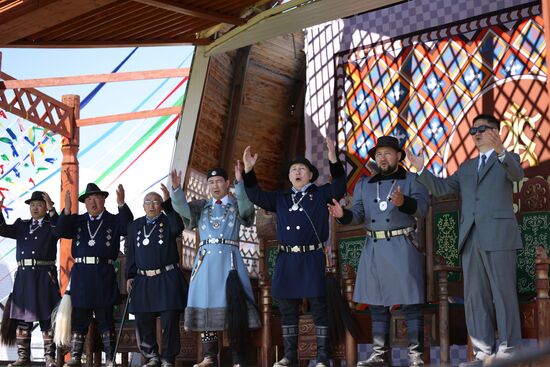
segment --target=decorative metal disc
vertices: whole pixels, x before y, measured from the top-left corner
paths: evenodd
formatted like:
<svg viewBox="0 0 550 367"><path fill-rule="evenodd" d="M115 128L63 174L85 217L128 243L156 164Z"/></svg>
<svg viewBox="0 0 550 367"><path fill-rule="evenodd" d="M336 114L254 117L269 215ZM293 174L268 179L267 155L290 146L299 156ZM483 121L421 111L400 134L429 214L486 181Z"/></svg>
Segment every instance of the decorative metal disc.
<svg viewBox="0 0 550 367"><path fill-rule="evenodd" d="M144 246L147 246L149 243L150 242L148 238L145 238L142 243L143 243Z"/></svg>
<svg viewBox="0 0 550 367"><path fill-rule="evenodd" d="M297 211L299 208L300 207L296 204L294 204L293 203L292 208L293 211Z"/></svg>
<svg viewBox="0 0 550 367"><path fill-rule="evenodd" d="M386 210L388 206L387 201L380 201L379 204L379 208L381 211L385 211Z"/></svg>
<svg viewBox="0 0 550 367"><path fill-rule="evenodd" d="M90 246L94 246L95 244L95 240L92 239L88 241L88 245Z"/></svg>
<svg viewBox="0 0 550 367"><path fill-rule="evenodd" d="M220 227L220 222L216 220L217 221L213 221L212 223L212 227L215 229L219 229Z"/></svg>

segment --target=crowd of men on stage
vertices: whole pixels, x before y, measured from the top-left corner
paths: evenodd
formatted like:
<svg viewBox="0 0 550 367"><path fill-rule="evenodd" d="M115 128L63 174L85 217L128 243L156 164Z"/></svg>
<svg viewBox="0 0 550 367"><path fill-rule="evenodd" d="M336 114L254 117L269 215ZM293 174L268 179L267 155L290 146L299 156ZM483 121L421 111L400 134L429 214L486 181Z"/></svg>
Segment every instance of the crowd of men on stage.
<svg viewBox="0 0 550 367"><path fill-rule="evenodd" d="M59 238L71 239L74 263L70 275L71 327L69 367L81 367L85 339L91 320L96 319L108 367L115 364L115 324L112 311L120 296L114 264L119 254L121 237L126 235L127 247L126 285L129 296L128 311L135 315L139 348L146 361L145 367L172 367L180 350L180 316L183 312L185 330L201 332L203 358L195 367L218 366L218 331L229 330L233 367L245 366L247 330L262 327L248 274L239 249L239 226L253 226L256 205L276 214L279 249L272 280L272 292L280 310L284 355L273 367L297 366L298 320L300 303L306 297L315 325L317 348L316 367L329 366L330 347L325 275L326 255L324 250L329 234L329 215L342 225L363 223L366 237L357 272L354 301L368 305L372 318L373 351L367 360L358 362L358 366L391 366L390 328L391 306L401 305L406 317L410 367L423 365L424 331L422 307L425 301L424 257L416 237L416 220L425 216L429 206L428 190L436 196L458 193L461 197L459 250L464 271L465 308L468 332L474 347L474 359L463 366L482 366L497 358L509 358L521 342L519 310L516 292L516 252L522 245L512 205L513 183L524 178L519 156L506 150L499 135L499 119L482 113L473 120L470 133L480 155L463 162L456 172L446 178L438 178L424 168L424 156L404 151L395 137L381 136L367 154L376 162L376 170L356 182L351 205L345 209L339 202L347 191L345 170L330 139L326 141L332 183L315 185L320 171L308 160L299 156L287 164L287 172L292 189L268 193L259 187L254 170L258 157L248 146L234 168L234 195L228 192L231 185L228 173L220 167L207 172L207 184L211 199L187 201L180 172L171 171L169 188L161 185L162 194L150 191L143 199L144 216L136 219L125 202L124 188L120 184L116 191L117 215L105 210L105 200L110 194L91 182L79 199L87 208L84 214L71 213L71 196L66 192L63 209L59 215L47 193L35 191L25 203L29 204L31 219L19 219L8 225L0 212L0 236L16 239L17 268L8 317L17 323L16 338L18 358L10 367L30 366L30 342L33 322L39 322L44 341L45 367L55 367L54 328L50 315L61 299L56 264L56 244ZM197 229L200 239L189 281L183 277L176 239L184 229ZM162 347L160 351L156 336L156 317L160 317ZM407 157L417 173L408 172L401 162ZM498 346L494 335L498 328Z"/></svg>

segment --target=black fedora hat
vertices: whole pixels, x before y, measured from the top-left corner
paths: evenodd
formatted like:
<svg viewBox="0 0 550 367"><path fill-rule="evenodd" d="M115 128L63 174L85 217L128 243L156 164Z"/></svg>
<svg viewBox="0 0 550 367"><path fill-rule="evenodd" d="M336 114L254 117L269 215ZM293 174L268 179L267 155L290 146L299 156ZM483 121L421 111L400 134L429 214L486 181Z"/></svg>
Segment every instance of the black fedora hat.
<svg viewBox="0 0 550 367"><path fill-rule="evenodd" d="M104 196L105 198L108 197L109 193L105 191L100 190L98 186L94 183L88 183L85 192L81 195L80 195L78 199L80 203L81 202L84 203L86 198L90 195L95 194L100 194Z"/></svg>
<svg viewBox="0 0 550 367"><path fill-rule="evenodd" d="M405 151L401 147L398 139L392 136L382 136L377 139L376 145L368 151L368 155L375 161L375 153L378 148L383 147L388 147L392 148L398 152L401 152L401 156L400 161L403 161L406 155Z"/></svg>
<svg viewBox="0 0 550 367"><path fill-rule="evenodd" d="M28 204L33 201L44 201L45 203L44 197L43 199L44 192L40 191L34 191L29 199L25 200L25 203ZM53 201L52 204L54 204Z"/></svg>
<svg viewBox="0 0 550 367"><path fill-rule="evenodd" d="M290 173L290 169L292 165L297 164L302 164L307 166L312 173L312 177L310 181L310 182L314 182L319 176L319 172L317 168L306 158L301 156L297 156L287 164L287 174Z"/></svg>

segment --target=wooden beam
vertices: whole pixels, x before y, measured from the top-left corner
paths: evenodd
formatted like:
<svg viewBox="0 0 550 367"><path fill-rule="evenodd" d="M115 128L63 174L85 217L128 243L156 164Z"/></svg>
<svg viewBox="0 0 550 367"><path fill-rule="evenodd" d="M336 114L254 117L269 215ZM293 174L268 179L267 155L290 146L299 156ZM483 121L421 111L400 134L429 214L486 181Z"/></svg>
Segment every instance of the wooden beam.
<svg viewBox="0 0 550 367"><path fill-rule="evenodd" d="M3 47L13 42L80 16L86 13L117 1L118 0L96 0L92 1L86 0L22 0L10 8L0 13L0 46Z"/></svg>
<svg viewBox="0 0 550 367"><path fill-rule="evenodd" d="M210 39L185 36L181 38L140 39L92 40L45 40L39 39L37 40L23 39L15 41L9 44L3 45L0 42L0 46L6 48L99 48L122 47L139 47L170 46L193 45L198 46L211 44Z"/></svg>
<svg viewBox="0 0 550 367"><path fill-rule="evenodd" d="M75 124L79 127L96 125L100 124L124 121L130 120L143 119L152 117L156 117L170 115L176 115L182 112L182 106L172 106L174 107L163 108L152 110L142 111L130 113L117 114L99 117L83 119L78 119Z"/></svg>
<svg viewBox="0 0 550 367"><path fill-rule="evenodd" d="M133 1L170 11L198 18L204 19L218 23L226 23L236 25L242 25L246 23L246 21L238 17L199 8L191 5L185 4L172 0L133 0Z"/></svg>
<svg viewBox="0 0 550 367"><path fill-rule="evenodd" d="M251 46L247 46L238 50L236 56L233 77L232 81L229 108L222 135L222 148L219 162L221 166L230 172L233 165L233 158L236 136L238 132L240 111L243 100L244 92L243 94L246 77L246 72L248 65Z"/></svg>
<svg viewBox="0 0 550 367"><path fill-rule="evenodd" d="M118 82L142 80L170 78L181 77L185 77L189 76L189 68L180 68L176 69L167 69L133 72L126 72L103 74L86 75L62 77L43 78L23 80L8 80L0 81L0 89L9 89L28 88L47 87L73 85L88 84L92 84L104 82ZM0 72L0 77L3 75Z"/></svg>

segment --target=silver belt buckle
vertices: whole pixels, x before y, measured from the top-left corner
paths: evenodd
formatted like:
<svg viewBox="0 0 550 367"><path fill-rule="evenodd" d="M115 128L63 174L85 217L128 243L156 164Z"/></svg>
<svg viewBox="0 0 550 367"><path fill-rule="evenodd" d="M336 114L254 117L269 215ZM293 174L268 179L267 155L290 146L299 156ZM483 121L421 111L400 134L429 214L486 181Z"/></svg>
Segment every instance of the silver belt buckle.
<svg viewBox="0 0 550 367"><path fill-rule="evenodd" d="M145 275L148 276L152 276L157 275L156 270L145 270Z"/></svg>
<svg viewBox="0 0 550 367"><path fill-rule="evenodd" d="M297 253L300 252L300 247L298 246L292 246L291 248L291 252Z"/></svg>

